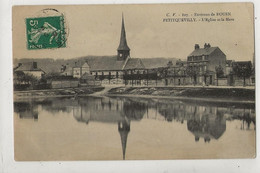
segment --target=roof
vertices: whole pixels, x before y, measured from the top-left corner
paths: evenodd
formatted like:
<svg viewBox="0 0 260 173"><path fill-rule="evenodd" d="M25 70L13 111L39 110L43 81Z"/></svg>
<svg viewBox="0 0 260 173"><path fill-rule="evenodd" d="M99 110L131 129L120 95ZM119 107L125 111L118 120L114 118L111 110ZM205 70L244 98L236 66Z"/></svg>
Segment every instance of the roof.
<svg viewBox="0 0 260 173"><path fill-rule="evenodd" d="M175 64L176 58L142 58L142 60L141 58L142 62L146 69L150 69L162 67L167 67L168 62L170 61L174 62L172 63Z"/></svg>
<svg viewBox="0 0 260 173"><path fill-rule="evenodd" d="M81 62L79 61L74 63L76 64L72 67L75 68L88 67L89 67L88 62Z"/></svg>
<svg viewBox="0 0 260 173"><path fill-rule="evenodd" d="M123 67L125 63L125 61L117 61L117 56L113 56L109 57L98 57L88 58L87 61L90 68L90 71L103 71L118 70L122 70Z"/></svg>
<svg viewBox="0 0 260 173"><path fill-rule="evenodd" d="M90 68L90 71L109 71L114 70L116 71L132 69L144 69L145 67L140 58L128 58L124 61L119 61L117 60L117 56L113 56L107 57L109 56L105 56L103 57L99 57L87 58L87 62Z"/></svg>
<svg viewBox="0 0 260 173"><path fill-rule="evenodd" d="M43 70L37 67L37 62L36 64L36 68L34 65L35 62L25 62L27 63L23 63L19 66L15 68L15 71L43 71Z"/></svg>
<svg viewBox="0 0 260 173"><path fill-rule="evenodd" d="M199 48L194 50L189 56L196 56L209 55L217 49L220 49L217 47L208 47L206 48Z"/></svg>
<svg viewBox="0 0 260 173"><path fill-rule="evenodd" d="M144 64L143 64L141 59L137 58L129 58L127 61L126 66L125 64L124 70L135 69L143 69L145 68Z"/></svg>
<svg viewBox="0 0 260 173"><path fill-rule="evenodd" d="M72 74L72 67L66 67L66 68L61 74L73 75Z"/></svg>

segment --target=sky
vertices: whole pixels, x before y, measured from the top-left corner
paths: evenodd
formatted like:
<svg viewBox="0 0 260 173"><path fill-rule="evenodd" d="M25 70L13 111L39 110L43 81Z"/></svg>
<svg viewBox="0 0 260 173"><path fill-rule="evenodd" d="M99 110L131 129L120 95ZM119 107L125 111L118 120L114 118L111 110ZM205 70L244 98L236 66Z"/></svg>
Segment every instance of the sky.
<svg viewBox="0 0 260 173"><path fill-rule="evenodd" d="M43 58L66 59L90 55L100 56L105 55L116 55L120 37L122 12L124 15L126 34L128 45L131 50L130 55L134 58L173 57L181 59L186 59L189 54L194 50L194 45L199 43L201 47L206 43L210 43L213 47L217 46L226 54L227 58L238 61L247 60L252 60L254 52L254 28L253 5L250 3L222 3L218 4L172 4L142 5L85 5L63 6L19 6L13 7L13 57L18 59L23 58ZM42 10L46 8L53 8L64 14L65 20L65 26L67 30L67 42L65 48L30 50L27 49L27 43L25 19L42 15ZM232 16L220 16L223 18L229 17L234 19L234 21L210 22L163 22L163 18L179 18L184 14L188 14L190 19L194 17L194 13L213 14L227 11ZM175 13L176 16L167 17L167 15L172 15ZM197 21L201 17L196 17Z"/></svg>

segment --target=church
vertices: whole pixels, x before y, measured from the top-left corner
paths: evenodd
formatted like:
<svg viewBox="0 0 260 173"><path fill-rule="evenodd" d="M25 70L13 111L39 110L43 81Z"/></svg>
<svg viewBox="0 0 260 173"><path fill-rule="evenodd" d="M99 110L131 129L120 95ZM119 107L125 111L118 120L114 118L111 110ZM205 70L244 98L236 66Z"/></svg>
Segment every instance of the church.
<svg viewBox="0 0 260 173"><path fill-rule="evenodd" d="M103 84L124 84L125 80L123 80L123 76L126 74L143 74L145 70L145 67L141 59L137 58L131 58L130 53L130 49L127 43L125 27L124 21L124 17L122 16L121 34L120 39L119 45L117 49L117 55L113 56L106 56L89 58L88 57L86 61L89 66L89 70L91 75L95 76L95 78L101 80Z"/></svg>

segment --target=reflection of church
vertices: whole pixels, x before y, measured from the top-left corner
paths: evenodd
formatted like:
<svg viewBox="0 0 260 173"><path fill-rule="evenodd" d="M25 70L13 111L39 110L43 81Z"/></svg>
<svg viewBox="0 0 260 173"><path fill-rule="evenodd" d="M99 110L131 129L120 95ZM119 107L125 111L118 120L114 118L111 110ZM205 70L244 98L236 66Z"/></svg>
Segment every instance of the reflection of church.
<svg viewBox="0 0 260 173"><path fill-rule="evenodd" d="M145 111L145 105L141 103L132 102L132 101L124 99L124 100L115 99L111 99L106 97L100 98L90 98L83 100L79 99L79 106L73 108L73 115L75 119L79 122L83 122L87 124L92 121L94 122L113 123L118 124L118 131L120 135L123 155L123 159L125 159L126 150L127 142L128 135L130 131L130 123L133 119L133 121L140 120L143 118Z"/></svg>

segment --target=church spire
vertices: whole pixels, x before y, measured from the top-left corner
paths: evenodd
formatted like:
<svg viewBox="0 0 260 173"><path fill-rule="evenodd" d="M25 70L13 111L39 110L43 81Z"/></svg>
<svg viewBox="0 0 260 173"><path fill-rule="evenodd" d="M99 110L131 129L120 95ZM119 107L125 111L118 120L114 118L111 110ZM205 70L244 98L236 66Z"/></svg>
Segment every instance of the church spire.
<svg viewBox="0 0 260 173"><path fill-rule="evenodd" d="M130 49L127 44L126 35L124 23L124 17L122 13L122 19L121 34L119 46L117 50L118 52L118 60L125 60L130 54Z"/></svg>

